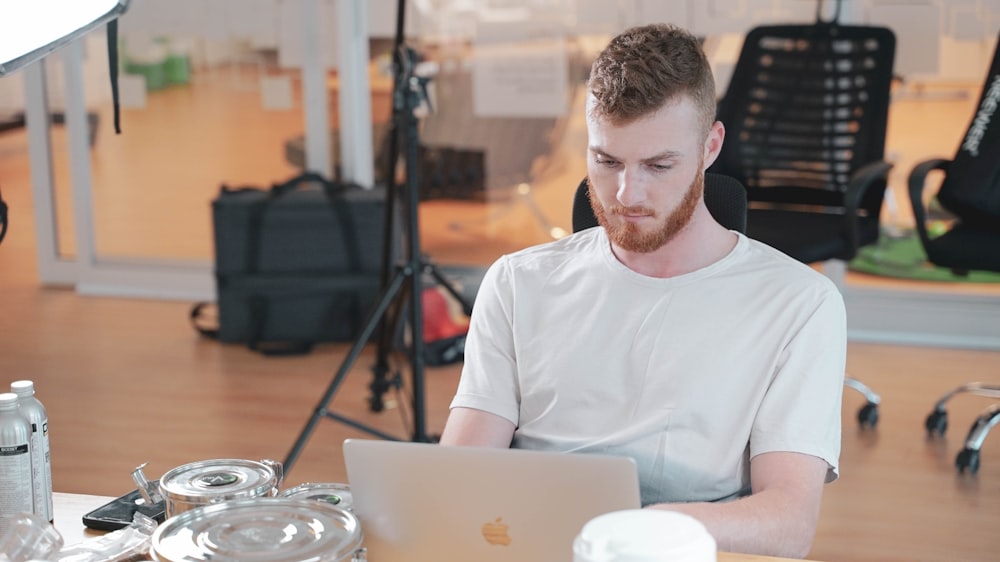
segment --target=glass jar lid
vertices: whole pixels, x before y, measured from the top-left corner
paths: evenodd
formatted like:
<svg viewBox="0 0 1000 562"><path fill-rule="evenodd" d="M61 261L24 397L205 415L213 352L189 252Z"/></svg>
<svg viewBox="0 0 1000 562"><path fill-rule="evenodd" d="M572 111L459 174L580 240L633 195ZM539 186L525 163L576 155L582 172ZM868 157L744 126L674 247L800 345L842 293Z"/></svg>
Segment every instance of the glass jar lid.
<svg viewBox="0 0 1000 562"><path fill-rule="evenodd" d="M191 463L174 468L163 475L160 480L160 489L164 496L173 500L197 503L201 503L207 498L222 498L229 499L257 497L265 495L277 485L275 471L261 462L238 459L216 459Z"/></svg>
<svg viewBox="0 0 1000 562"><path fill-rule="evenodd" d="M198 507L169 518L157 528L152 538L152 552L154 559L163 562L189 562L200 561L227 562L338 562L352 560L361 547L362 535L359 521L352 513L324 502L303 499L262 497L236 500Z"/></svg>

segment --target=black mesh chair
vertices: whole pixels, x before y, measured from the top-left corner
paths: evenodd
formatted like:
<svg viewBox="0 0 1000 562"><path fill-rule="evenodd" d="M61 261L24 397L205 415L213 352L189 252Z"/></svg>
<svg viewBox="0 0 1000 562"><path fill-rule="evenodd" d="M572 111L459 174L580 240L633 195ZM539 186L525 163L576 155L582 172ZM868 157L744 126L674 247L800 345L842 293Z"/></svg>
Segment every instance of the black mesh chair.
<svg viewBox="0 0 1000 562"><path fill-rule="evenodd" d="M961 145L952 160L937 158L924 161L914 166L909 178L909 192L917 234L930 263L947 268L962 276L974 270L1000 272L1000 122L996 111L1000 95L1000 44L999 42L983 86L977 110L970 123ZM991 427L1000 422L1000 404L993 404L981 413L970 429L963 449L955 460L959 471L978 472L980 449ZM975 382L957 387L940 398L924 422L930 436L942 436L947 428L946 402L955 395L967 393L1000 398L1000 386ZM944 176L933 198L940 207L937 221L945 230L932 235L929 225L931 215L925 202L926 178L935 170L944 171Z"/></svg>
<svg viewBox="0 0 1000 562"><path fill-rule="evenodd" d="M725 95L718 106L718 117L727 129L721 154L710 171L732 176L748 187L747 235L776 248L804 263L853 259L860 247L878 242L879 221L890 164L883 159L895 50L895 34L885 27L847 26L818 19L815 24L762 26L752 29L747 35ZM848 377L847 385L862 394L867 402L858 413L859 424L872 427L877 424L879 396L858 380Z"/></svg>
<svg viewBox="0 0 1000 562"><path fill-rule="evenodd" d="M718 117L728 130L722 151L711 171L733 176L747 187L749 203L747 234L807 263L833 259L852 260L859 247L878 241L879 220L890 164L883 160L895 47L895 35L885 27L849 26L820 21L812 25L785 25L758 27L748 33L725 96L719 104Z"/></svg>

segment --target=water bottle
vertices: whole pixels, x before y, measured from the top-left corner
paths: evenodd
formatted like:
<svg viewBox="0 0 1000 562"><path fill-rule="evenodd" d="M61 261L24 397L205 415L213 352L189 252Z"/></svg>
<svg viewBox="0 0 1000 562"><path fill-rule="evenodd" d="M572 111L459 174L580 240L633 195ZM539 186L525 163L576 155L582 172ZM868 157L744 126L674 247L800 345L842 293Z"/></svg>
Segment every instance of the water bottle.
<svg viewBox="0 0 1000 562"><path fill-rule="evenodd" d="M18 397L15 393L0 393L0 534L4 533L6 525L19 513L33 513L33 501L31 455L30 441L31 437L31 423L19 412Z"/></svg>
<svg viewBox="0 0 1000 562"><path fill-rule="evenodd" d="M43 405L35 396L33 382L29 380L21 380L11 383L11 391L18 396L20 412L30 422L32 430L31 442L32 450L31 456L34 505L34 514L44 517L48 521L53 521L53 491L47 414Z"/></svg>

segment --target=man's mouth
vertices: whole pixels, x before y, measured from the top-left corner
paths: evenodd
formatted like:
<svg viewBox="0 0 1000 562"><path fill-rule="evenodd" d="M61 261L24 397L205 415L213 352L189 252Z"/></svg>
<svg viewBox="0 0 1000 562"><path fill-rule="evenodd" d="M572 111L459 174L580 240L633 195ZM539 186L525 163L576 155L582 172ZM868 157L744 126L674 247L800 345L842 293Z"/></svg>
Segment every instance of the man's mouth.
<svg viewBox="0 0 1000 562"><path fill-rule="evenodd" d="M643 209L616 209L614 214L628 220L637 220L654 216L651 211Z"/></svg>

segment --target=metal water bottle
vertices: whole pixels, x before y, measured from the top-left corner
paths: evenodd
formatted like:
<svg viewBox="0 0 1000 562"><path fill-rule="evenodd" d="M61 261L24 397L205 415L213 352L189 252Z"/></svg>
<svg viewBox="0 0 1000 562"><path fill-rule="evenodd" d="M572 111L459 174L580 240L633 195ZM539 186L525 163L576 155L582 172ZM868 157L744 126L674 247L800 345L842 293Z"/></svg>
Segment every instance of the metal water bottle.
<svg viewBox="0 0 1000 562"><path fill-rule="evenodd" d="M19 411L17 394L12 393L0 393L0 536L5 530L5 525L18 513L32 513L33 501L30 440L31 436L31 424Z"/></svg>
<svg viewBox="0 0 1000 562"><path fill-rule="evenodd" d="M32 452L31 456L34 505L34 514L44 517L48 521L53 522L53 489L47 414L43 405L35 396L33 381L29 380L21 380L11 383L11 391L18 396L20 412L30 422L32 431L31 442Z"/></svg>

